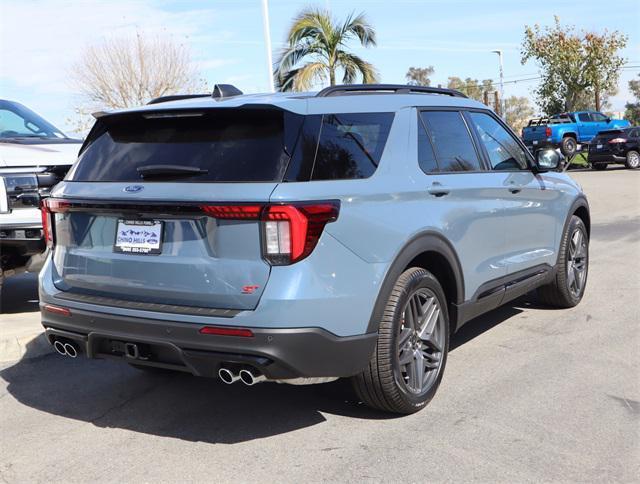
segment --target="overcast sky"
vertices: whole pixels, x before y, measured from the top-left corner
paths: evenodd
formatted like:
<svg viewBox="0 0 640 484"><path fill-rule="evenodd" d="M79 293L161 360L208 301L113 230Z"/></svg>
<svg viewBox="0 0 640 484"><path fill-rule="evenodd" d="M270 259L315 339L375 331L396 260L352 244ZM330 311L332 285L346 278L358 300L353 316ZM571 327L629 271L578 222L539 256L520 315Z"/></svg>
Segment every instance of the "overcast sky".
<svg viewBox="0 0 640 484"><path fill-rule="evenodd" d="M189 45L195 63L210 85L220 82L231 83L246 92L260 92L268 89L260 0L196 0L59 1L0 0L0 97L22 102L64 130L76 99L68 79L70 66L76 61L85 47L106 37L133 33L137 30L146 33L164 32ZM629 62L621 78L619 93L612 101L614 111L621 111L630 97L626 83L640 72L640 60L640 0L619 0L609 5L600 0L538 2L492 1L342 0L320 0L316 2L289 0L270 0L271 30L274 52L281 48L290 19L307 4L328 7L340 19L349 13L364 11L378 33L378 47L371 49L354 48L358 53L377 67L384 83L402 83L408 67L435 66L434 84L445 84L448 76L498 79L498 62L491 50L503 49L506 82L537 76L535 64L521 65L519 49L525 24L552 24L554 15L559 15L562 22L593 30L620 30L629 36L628 46L622 54ZM531 96L536 80L505 84L505 94Z"/></svg>

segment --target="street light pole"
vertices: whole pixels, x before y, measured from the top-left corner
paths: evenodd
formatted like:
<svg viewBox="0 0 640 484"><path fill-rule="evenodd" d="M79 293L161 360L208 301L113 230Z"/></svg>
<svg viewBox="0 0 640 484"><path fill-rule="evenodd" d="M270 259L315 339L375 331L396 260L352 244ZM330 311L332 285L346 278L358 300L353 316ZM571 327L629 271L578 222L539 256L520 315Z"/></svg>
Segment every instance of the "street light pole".
<svg viewBox="0 0 640 484"><path fill-rule="evenodd" d="M504 121L505 115L504 109L505 105L504 98L504 87L503 64L503 55L502 50L495 50L491 52L498 54L499 62L500 96L500 105L501 117Z"/></svg>
<svg viewBox="0 0 640 484"><path fill-rule="evenodd" d="M266 50L267 66L267 70L269 82L269 88L270 92L275 92L273 73L273 63L272 56L271 39L269 21L268 4L268 0L262 0L262 9L263 25L265 45Z"/></svg>

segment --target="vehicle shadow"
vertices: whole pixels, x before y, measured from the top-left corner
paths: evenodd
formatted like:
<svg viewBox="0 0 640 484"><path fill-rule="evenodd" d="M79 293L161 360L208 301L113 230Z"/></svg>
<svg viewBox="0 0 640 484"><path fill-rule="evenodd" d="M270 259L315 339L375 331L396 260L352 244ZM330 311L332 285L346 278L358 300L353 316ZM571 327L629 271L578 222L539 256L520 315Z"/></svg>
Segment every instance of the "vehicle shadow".
<svg viewBox="0 0 640 484"><path fill-rule="evenodd" d="M29 273L25 273L7 278L2 285L2 291L0 295L0 314L12 314L30 312L34 312L39 310L38 301L38 289L37 274Z"/></svg>
<svg viewBox="0 0 640 484"><path fill-rule="evenodd" d="M114 428L196 442L232 444L281 434L324 423L326 414L369 420L398 418L396 416L372 410L357 400L347 380L322 385L295 386L272 383L264 383L250 387L240 384L226 385L216 380L195 377L180 373L151 373L135 369L123 363L106 360L69 359L53 353L30 359L30 352L36 350L29 343L25 356L12 366L0 371L0 377L8 383L7 392L22 404L45 413L91 423L100 428ZM520 311L527 301L518 300L516 304L501 308L468 323L451 339L452 350L471 341Z"/></svg>

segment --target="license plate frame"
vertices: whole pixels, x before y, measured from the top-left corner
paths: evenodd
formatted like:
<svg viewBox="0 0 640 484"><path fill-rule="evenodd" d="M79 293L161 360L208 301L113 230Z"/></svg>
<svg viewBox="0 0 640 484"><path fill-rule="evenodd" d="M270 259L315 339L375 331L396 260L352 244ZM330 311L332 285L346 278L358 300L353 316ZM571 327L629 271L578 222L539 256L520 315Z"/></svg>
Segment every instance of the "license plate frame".
<svg viewBox="0 0 640 484"><path fill-rule="evenodd" d="M134 255L158 255L162 253L162 242L164 231L164 222L157 220L142 220L118 219L116 223L116 228L114 236L113 252ZM132 232L127 235L126 230Z"/></svg>
<svg viewBox="0 0 640 484"><path fill-rule="evenodd" d="M596 146L596 150L597 149L599 150L603 148L603 145L601 144L597 144Z"/></svg>

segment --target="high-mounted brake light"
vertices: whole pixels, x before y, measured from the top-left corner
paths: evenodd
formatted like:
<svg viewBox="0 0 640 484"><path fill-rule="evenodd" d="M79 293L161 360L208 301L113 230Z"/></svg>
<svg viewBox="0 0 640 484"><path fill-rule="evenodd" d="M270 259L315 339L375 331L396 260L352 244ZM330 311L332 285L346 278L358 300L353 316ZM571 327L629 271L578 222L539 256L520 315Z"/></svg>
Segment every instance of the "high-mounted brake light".
<svg viewBox="0 0 640 484"><path fill-rule="evenodd" d="M625 138L614 138L608 142L609 144L626 143L627 141L627 139Z"/></svg>

